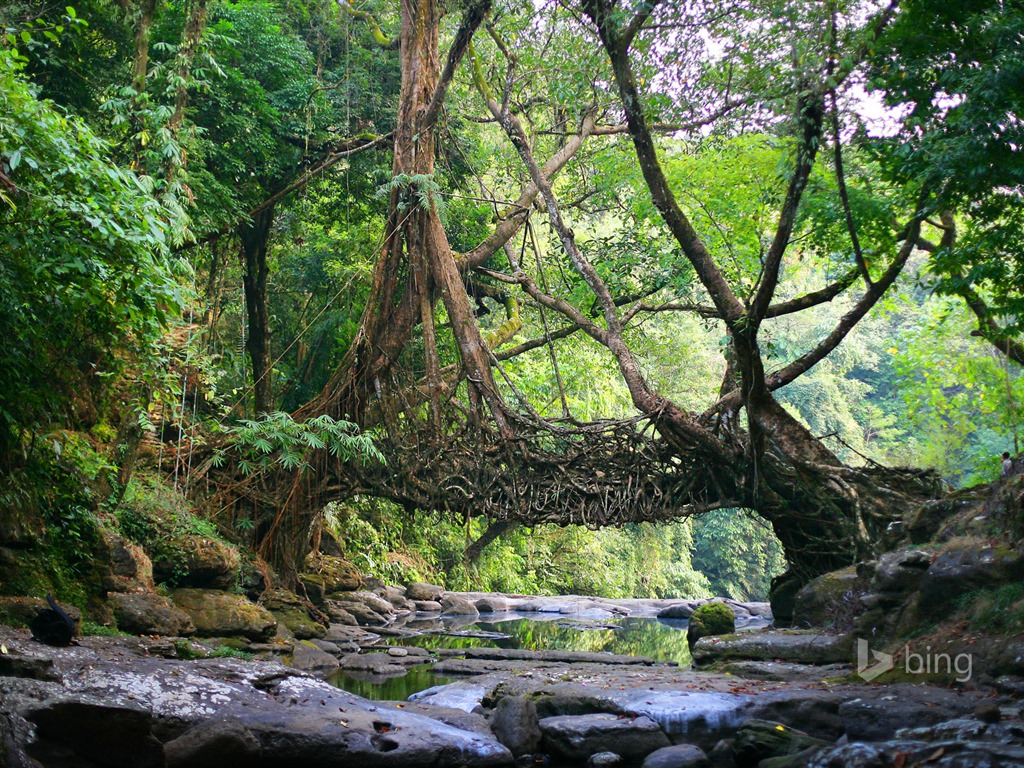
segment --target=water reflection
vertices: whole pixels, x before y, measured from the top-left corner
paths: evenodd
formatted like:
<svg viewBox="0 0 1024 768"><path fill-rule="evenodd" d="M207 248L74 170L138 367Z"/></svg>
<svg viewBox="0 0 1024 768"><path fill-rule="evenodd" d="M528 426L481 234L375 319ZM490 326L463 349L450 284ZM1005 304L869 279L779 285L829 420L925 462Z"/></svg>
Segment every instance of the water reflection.
<svg viewBox="0 0 1024 768"><path fill-rule="evenodd" d="M541 651L558 650L608 653L649 657L657 661L673 661L688 667L691 661L686 639L686 621L628 617L591 624L563 617L555 619L546 616L542 619L520 617L507 620L485 621L477 620L471 625L465 625L453 636L450 628L440 629L436 627L414 636L388 639L394 644L415 645L426 649L488 647ZM470 632L490 633L492 637L466 636Z"/></svg>
<svg viewBox="0 0 1024 768"><path fill-rule="evenodd" d="M334 685L347 691L367 699L393 701L404 701L412 694L434 686L454 682L455 678L434 674L432 663L408 668L406 673L395 675L382 675L356 670L339 672L329 681Z"/></svg>

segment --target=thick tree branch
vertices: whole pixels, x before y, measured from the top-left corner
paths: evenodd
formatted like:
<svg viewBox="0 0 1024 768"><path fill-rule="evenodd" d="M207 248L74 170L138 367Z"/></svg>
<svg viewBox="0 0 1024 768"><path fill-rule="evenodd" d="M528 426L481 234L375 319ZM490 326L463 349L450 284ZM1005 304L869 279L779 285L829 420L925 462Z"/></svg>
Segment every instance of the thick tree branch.
<svg viewBox="0 0 1024 768"><path fill-rule="evenodd" d="M644 0L635 14L628 24L624 27L621 34L622 44L627 47L631 45L636 35L653 13L661 0Z"/></svg>
<svg viewBox="0 0 1024 768"><path fill-rule="evenodd" d="M676 240L689 260L720 314L729 323L733 323L745 314L745 308L732 291L703 242L678 204L661 167L650 129L642 105L628 53L628 40L623 39L614 16L615 10L604 0L584 0L583 9L596 24L603 44L610 58L634 148L653 201Z"/></svg>
<svg viewBox="0 0 1024 768"><path fill-rule="evenodd" d="M796 215L812 169L821 137L824 113L824 95L809 86L805 93L798 97L796 119L801 128L796 154L796 163L781 211L775 234L764 261L760 285L752 302L749 314L752 325L755 329L764 316L777 288L782 259L788 247L796 219Z"/></svg>
<svg viewBox="0 0 1024 768"><path fill-rule="evenodd" d="M1011 337L993 318L990 308L973 287L969 286L964 286L957 291L977 318L979 328L971 333L983 338L1011 360L1024 367L1024 345Z"/></svg>
<svg viewBox="0 0 1024 768"><path fill-rule="evenodd" d="M473 36L491 8L492 0L480 0L466 8L460 25L448 53L445 66L426 110L419 118L419 131L431 130L434 125L458 65L466 53Z"/></svg>
<svg viewBox="0 0 1024 768"><path fill-rule="evenodd" d="M458 264L461 271L467 271L483 264L502 248L522 227L532 205L539 193L539 187L532 181L524 187L517 200L508 207L504 218L487 238L469 251L457 256ZM543 178L550 180L576 155L594 129L595 115L589 111L583 118L579 133L571 137L540 169ZM483 76L479 61L470 42L468 52L474 63L474 78L476 87L492 99Z"/></svg>
<svg viewBox="0 0 1024 768"><path fill-rule="evenodd" d="M924 209L928 194L925 190L919 199L918 208L908 227L908 236L891 264L879 280L869 286L854 307L841 318L831 333L827 336L814 348L795 360L785 367L769 376L766 383L769 389L773 391L790 383L830 354L885 293L898 277L914 249L925 213Z"/></svg>
<svg viewBox="0 0 1024 768"><path fill-rule="evenodd" d="M772 305L765 311L765 318L773 318L806 310L831 301L855 283L860 272L855 268L849 271L838 280L822 289L795 297ZM673 311L694 313L706 318L721 319L720 315L714 307L686 302L667 302L657 305L639 304L632 308L624 317L624 323L640 312L656 313Z"/></svg>

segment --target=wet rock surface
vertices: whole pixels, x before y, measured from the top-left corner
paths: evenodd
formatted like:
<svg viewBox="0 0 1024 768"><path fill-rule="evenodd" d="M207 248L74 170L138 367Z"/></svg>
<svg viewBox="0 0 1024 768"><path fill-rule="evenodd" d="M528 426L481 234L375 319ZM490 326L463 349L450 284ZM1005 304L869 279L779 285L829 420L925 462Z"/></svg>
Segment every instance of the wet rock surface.
<svg viewBox="0 0 1024 768"><path fill-rule="evenodd" d="M87 645L57 650L34 643L24 632L5 630L2 638L7 654L27 658L50 657L60 683L0 676L0 709L4 713L7 765L96 765L131 768L171 765L323 766L470 765L483 766L511 764L511 753L494 738L456 728L438 720L397 709L385 709L317 679L276 664L223 659L176 661L147 656L145 643L121 643L119 638L89 640Z"/></svg>

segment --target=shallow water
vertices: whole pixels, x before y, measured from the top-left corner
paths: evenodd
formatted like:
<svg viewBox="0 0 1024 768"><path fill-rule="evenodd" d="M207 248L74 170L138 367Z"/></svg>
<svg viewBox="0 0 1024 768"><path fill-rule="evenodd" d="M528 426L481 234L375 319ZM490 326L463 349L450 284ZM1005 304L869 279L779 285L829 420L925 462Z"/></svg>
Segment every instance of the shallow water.
<svg viewBox="0 0 1024 768"><path fill-rule="evenodd" d="M512 649L585 651L650 657L656 661L673 661L684 667L689 667L691 659L686 639L687 620L625 617L596 621L580 620L569 615L553 615L549 613L495 614L469 623L466 618L432 619L428 622L410 622L405 628L421 633L409 636L381 638L380 646L413 645L432 650L447 648L493 647ZM452 681L434 674L430 664L409 668L407 675L386 678L362 673L341 672L332 681L335 685L366 698L381 700L403 700L424 689Z"/></svg>

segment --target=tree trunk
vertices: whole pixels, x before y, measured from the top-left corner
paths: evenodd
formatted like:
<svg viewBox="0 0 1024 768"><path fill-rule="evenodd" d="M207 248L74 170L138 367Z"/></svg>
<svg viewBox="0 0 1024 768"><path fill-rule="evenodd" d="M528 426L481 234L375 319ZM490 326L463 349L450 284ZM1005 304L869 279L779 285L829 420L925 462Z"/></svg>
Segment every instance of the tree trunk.
<svg viewBox="0 0 1024 768"><path fill-rule="evenodd" d="M246 305L248 332L246 347L250 360L253 378L254 406L256 414L271 412L274 404L271 371L272 367L270 343L269 309L267 297L267 284L269 272L267 257L273 214L273 206L257 214L240 228L241 252L243 267L243 282Z"/></svg>

